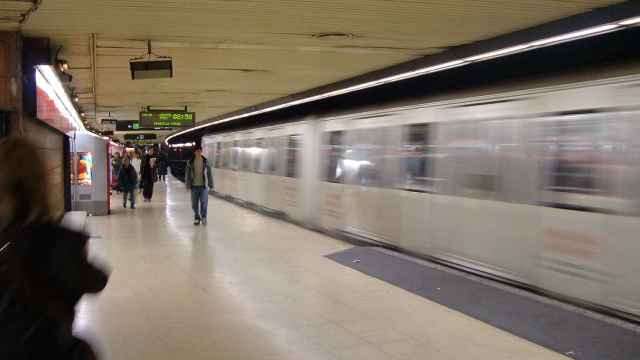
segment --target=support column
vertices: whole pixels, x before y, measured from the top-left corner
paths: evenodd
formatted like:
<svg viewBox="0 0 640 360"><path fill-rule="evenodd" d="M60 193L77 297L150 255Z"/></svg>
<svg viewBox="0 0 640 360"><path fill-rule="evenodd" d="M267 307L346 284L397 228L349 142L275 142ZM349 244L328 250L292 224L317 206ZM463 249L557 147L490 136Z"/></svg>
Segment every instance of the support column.
<svg viewBox="0 0 640 360"><path fill-rule="evenodd" d="M8 112L9 132L13 134L22 134L22 117L23 111L22 102L22 38L19 32L0 32L0 111Z"/></svg>

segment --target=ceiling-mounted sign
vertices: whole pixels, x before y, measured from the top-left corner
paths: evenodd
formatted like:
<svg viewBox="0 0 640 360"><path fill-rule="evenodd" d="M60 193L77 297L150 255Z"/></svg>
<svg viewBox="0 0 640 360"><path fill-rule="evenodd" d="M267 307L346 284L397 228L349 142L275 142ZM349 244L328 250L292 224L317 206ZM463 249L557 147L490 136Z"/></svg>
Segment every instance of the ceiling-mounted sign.
<svg viewBox="0 0 640 360"><path fill-rule="evenodd" d="M140 126L140 122L136 120L121 120L117 122L116 126L116 130L119 131L137 131L142 130Z"/></svg>
<svg viewBox="0 0 640 360"><path fill-rule="evenodd" d="M152 111L146 111L140 112L140 126L146 128L184 128L193 126L195 123L195 112L177 111L170 111L154 110Z"/></svg>
<svg viewBox="0 0 640 360"><path fill-rule="evenodd" d="M117 120L115 119L102 119L101 122L102 127L102 131L108 131L112 132L116 130L117 126Z"/></svg>
<svg viewBox="0 0 640 360"><path fill-rule="evenodd" d="M155 140L157 139L157 135L152 133L142 133L138 134L126 134L124 135L124 139L130 141L138 141Z"/></svg>

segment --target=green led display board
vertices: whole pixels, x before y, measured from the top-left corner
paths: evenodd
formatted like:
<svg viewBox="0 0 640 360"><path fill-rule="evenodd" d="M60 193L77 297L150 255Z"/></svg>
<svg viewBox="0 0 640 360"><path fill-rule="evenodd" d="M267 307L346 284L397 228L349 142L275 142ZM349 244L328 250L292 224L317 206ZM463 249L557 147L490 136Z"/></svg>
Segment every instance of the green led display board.
<svg viewBox="0 0 640 360"><path fill-rule="evenodd" d="M165 111L155 110L153 111L146 111L140 112L140 126L143 128L181 128L190 127L195 124L195 112L177 111Z"/></svg>

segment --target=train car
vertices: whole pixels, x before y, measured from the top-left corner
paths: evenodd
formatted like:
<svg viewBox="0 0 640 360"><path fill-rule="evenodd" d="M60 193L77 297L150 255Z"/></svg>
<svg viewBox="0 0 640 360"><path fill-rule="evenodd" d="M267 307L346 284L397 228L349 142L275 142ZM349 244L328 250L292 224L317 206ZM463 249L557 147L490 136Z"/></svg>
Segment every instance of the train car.
<svg viewBox="0 0 640 360"><path fill-rule="evenodd" d="M305 225L393 246L459 266L631 316L640 316L640 264L637 260L640 244L634 237L640 230L640 77L634 76L509 92L376 109L333 116L322 115L314 119L245 131L207 135L202 141L215 150L217 192L279 212ZM246 159L246 166L237 166L238 159Z"/></svg>
<svg viewBox="0 0 640 360"><path fill-rule="evenodd" d="M261 208L281 214L296 222L313 223L316 199L313 193L313 179L317 178L315 164L318 158L316 140L315 121L300 121L284 125L268 127L246 131L218 134L202 138L203 149L213 159L214 171L215 190L218 194L236 199Z"/></svg>

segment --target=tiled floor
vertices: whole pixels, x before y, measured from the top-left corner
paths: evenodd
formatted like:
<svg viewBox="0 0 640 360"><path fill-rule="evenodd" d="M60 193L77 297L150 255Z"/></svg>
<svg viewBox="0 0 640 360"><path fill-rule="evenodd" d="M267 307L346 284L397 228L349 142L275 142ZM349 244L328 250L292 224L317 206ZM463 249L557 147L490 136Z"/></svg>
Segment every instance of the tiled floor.
<svg viewBox="0 0 640 360"><path fill-rule="evenodd" d="M559 355L434 303L326 259L324 255L347 248L349 244L256 213L215 198L209 198L209 226L193 227L188 194L181 183L171 179L169 185L157 184L153 203L139 203L136 210L122 209L120 197L114 198L113 214L108 217L92 217L88 228L96 236L92 241L92 255L108 263L113 270L109 286L99 297L86 299L80 306L76 326L78 332L95 343L105 359L129 360L196 359L351 359L442 359L446 360L467 359L565 359Z"/></svg>

